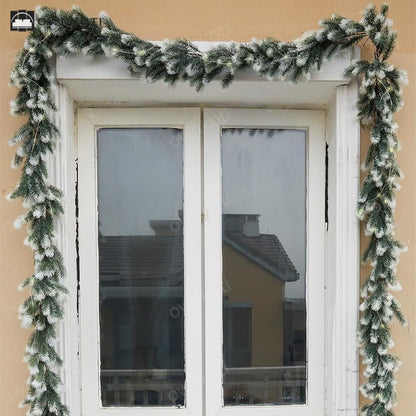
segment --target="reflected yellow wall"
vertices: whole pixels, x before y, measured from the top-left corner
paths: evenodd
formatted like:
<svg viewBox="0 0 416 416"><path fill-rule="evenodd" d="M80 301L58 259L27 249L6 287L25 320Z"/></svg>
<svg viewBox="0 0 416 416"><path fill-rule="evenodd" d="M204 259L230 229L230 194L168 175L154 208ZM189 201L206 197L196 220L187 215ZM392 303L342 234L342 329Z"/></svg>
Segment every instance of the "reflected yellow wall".
<svg viewBox="0 0 416 416"><path fill-rule="evenodd" d="M252 344L251 365L258 367L283 365L283 308L284 282L278 278L226 244L223 244L223 264L224 290L228 302L252 303L252 333L251 340Z"/></svg>
<svg viewBox="0 0 416 416"><path fill-rule="evenodd" d="M181 37L197 40L224 40L247 41L253 37L260 38L271 36L284 40L290 40L299 36L305 30L316 28L318 20L335 12L359 20L363 8L367 5L368 0L290 0L150 0L133 1L129 0L79 0L75 2L93 17L101 10L106 10L120 26L145 38L153 40ZM21 329L17 320L17 308L26 295L17 291L17 285L32 271L32 253L21 244L26 234L23 230L17 231L12 228L12 223L16 216L23 212L20 202L5 203L3 196L12 190L20 173L10 170L9 165L13 152L7 145L7 140L24 120L9 116L9 101L15 97L16 89L7 87L8 75L13 64L13 57L22 46L26 33L9 32L9 12L15 9L32 9L39 3L68 9L75 0L18 0L1 0L0 5L0 88L1 93L0 112L0 178L1 182L0 215L0 323L1 327L0 338L0 414L10 416L24 415L25 410L16 408L26 391L27 370L22 362L27 332ZM410 325L405 330L395 324L393 333L396 344L394 352L402 358L403 366L397 375L399 405L396 412L398 416L416 416L416 356L415 352L416 268L415 224L416 204L415 100L416 38L416 0L391 0L391 15L399 35L397 48L391 59L393 63L408 70L410 85L404 90L405 107L397 117L400 128L399 133L404 147L398 158L406 176L397 201L397 237L409 246L409 252L403 255L399 270L404 290L398 296ZM368 147L368 133L362 131L362 155ZM368 56L369 50L364 48L363 57ZM363 269L363 278L369 270Z"/></svg>

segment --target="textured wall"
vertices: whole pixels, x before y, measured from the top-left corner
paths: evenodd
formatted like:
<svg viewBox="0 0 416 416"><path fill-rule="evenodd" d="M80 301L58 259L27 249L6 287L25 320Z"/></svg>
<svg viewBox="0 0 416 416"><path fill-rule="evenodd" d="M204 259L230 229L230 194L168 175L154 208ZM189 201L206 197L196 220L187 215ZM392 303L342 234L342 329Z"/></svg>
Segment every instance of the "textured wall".
<svg viewBox="0 0 416 416"><path fill-rule="evenodd" d="M367 5L366 0L337 1L333 0L257 0L175 0L143 0L134 2L125 0L79 0L78 5L91 16L96 16L100 10L106 10L120 27L151 40L180 37L198 40L227 40L244 41L271 36L284 40L290 40L299 36L305 30L316 28L318 20L335 12L359 20L363 8ZM1 191L0 206L0 323L1 327L0 374L0 414L11 416L23 415L25 410L17 408L17 403L25 394L27 373L22 360L27 333L21 329L17 320L17 308L25 296L17 290L17 286L32 270L31 252L22 245L24 230L17 231L12 228L13 219L23 211L20 202L6 203L3 196L11 190L18 178L18 173L8 167L14 151L7 146L7 141L23 120L9 116L9 101L14 98L15 90L7 87L8 75L13 63L13 57L23 44L25 33L9 32L9 12L14 9L33 9L39 1L17 0L2 0L0 6L0 88L1 93L0 112L0 187ZM404 329L394 326L395 352L403 359L403 365L398 375L398 416L416 416L416 356L415 352L416 294L415 272L416 254L415 250L416 176L415 157L416 41L416 4L414 0L391 0L391 15L399 35L398 45L391 62L408 70L410 83L404 92L405 106L397 118L400 127L399 134L404 147L398 157L405 175L397 203L397 237L408 245L410 251L403 255L399 270L404 290L398 295L410 325ZM67 9L73 4L72 0L46 0L44 4ZM368 134L362 133L362 154L366 151L368 144ZM369 52L364 49L364 56Z"/></svg>

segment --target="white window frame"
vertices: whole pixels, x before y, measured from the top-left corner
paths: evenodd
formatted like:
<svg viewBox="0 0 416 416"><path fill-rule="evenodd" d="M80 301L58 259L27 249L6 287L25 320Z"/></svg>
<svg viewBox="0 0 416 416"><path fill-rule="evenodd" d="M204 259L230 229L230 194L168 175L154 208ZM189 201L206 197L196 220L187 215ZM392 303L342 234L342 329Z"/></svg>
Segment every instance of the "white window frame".
<svg viewBox="0 0 416 416"><path fill-rule="evenodd" d="M199 108L123 109L91 109L85 108L79 110L77 115L79 180L78 184L79 218L80 282L80 348L82 395L83 409L86 415L92 416L109 415L113 416L130 415L156 416L167 415L177 416L181 415L198 416L202 405L202 387L200 383L202 376L202 337L201 322L202 316L201 281L201 233L200 122L200 112ZM175 408L166 406L154 407L112 407L104 408L101 404L100 378L99 325L98 233L97 156L97 129L113 127L169 127L182 129L184 147L183 158L184 244L184 281L185 341L185 377L186 407Z"/></svg>
<svg viewBox="0 0 416 416"><path fill-rule="evenodd" d="M205 263L205 287L206 344L205 355L206 387L206 416L310 416L323 414L324 404L324 339L321 335L324 329L325 228L325 112L321 110L290 110L234 109L204 109L204 205L205 227L204 231ZM222 324L223 294L222 271L222 196L221 155L221 129L229 127L298 129L306 131L307 141L307 182L306 260L306 268L307 342L307 403L303 405L259 406L223 406L223 360L222 353L223 333Z"/></svg>
<svg viewBox="0 0 416 416"><path fill-rule="evenodd" d="M321 110L277 110L214 108L203 109L204 173L201 178L201 157L200 108L142 108L138 109L102 108L82 108L77 112L79 181L78 186L80 273L80 353L83 408L88 415L99 416L103 413L116 416L123 414L161 415L168 411L172 415L188 414L194 416L206 412L207 416L216 415L309 416L323 413L324 401L324 338L320 336L324 331L325 211L325 112ZM184 145L184 244L185 375L186 408L177 409L167 406L155 407L118 407L104 408L101 404L100 382L98 256L97 129L112 127L174 127L183 129ZM307 253L306 299L307 309L307 403L303 405L263 406L223 406L222 376L223 372L222 289L222 220L221 129L227 127L270 128L293 128L305 131L307 139ZM204 214L204 245L201 239L201 210ZM202 251L204 255L204 276L209 276L202 288ZM205 410L202 409L202 389L205 384ZM204 322L202 315L202 296L205 300ZM205 334L205 345L202 346L202 327ZM204 192L204 207L201 209L201 196ZM205 359L205 372L202 372L202 359Z"/></svg>
<svg viewBox="0 0 416 416"><path fill-rule="evenodd" d="M196 94L192 88L180 83L175 89L166 88L162 83L144 84L129 76L123 63L103 58L93 61L80 57L58 58L56 65L58 85L54 88L59 111L52 116L61 131L61 138L49 163L51 182L63 190L65 214L58 224L57 239L66 263L69 294L65 300L65 317L58 327L59 351L64 361L62 376L65 388L63 394L72 416L87 415L82 409L79 354L79 332L77 286L76 207L75 201L76 173L76 128L73 117L80 107L109 105L113 106L186 105L212 104L216 106L227 105L257 107L317 109L326 109L326 133L329 157L328 168L329 173L328 188L329 226L326 236L325 311L324 333L325 341L325 416L356 416L358 412L358 352L356 338L358 319L359 285L359 228L355 213L359 184L359 122L356 116L356 105L358 94L358 85L343 77L343 72L352 59L359 59L358 47L353 53L336 56L308 81L294 85L284 82L259 80L258 75L241 74L228 90L222 90L220 82L214 80L200 93ZM195 42L202 49L213 46L212 42Z"/></svg>

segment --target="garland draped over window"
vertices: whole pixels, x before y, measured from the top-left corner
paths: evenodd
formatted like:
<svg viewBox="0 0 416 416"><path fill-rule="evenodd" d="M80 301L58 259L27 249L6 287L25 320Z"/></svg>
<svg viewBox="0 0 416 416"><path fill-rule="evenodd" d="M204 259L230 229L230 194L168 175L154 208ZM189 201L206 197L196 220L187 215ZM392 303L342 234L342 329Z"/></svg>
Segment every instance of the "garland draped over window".
<svg viewBox="0 0 416 416"><path fill-rule="evenodd" d="M27 415L42 416L69 414L59 395L60 379L58 374L62 361L56 350L56 324L63 314L61 299L67 291L62 283L65 274L64 261L54 241L57 218L63 213L61 191L48 182L47 160L60 134L50 118L51 111L56 111L51 86L55 82L51 59L54 53L60 55L79 53L93 57L103 55L124 60L131 74L147 81L161 80L168 84L186 81L198 91L215 78L220 78L224 88L232 82L236 73L249 68L266 78L297 82L316 70L337 51L349 48L361 41L371 42L374 47L374 59L352 62L346 72L346 76L355 77L360 81L358 107L361 123L370 129L371 142L363 167L367 172L362 184L358 204L358 215L369 238L369 243L363 254L363 262L371 261L372 271L362 286L362 298L359 337L367 381L360 388L369 401L361 410L363 415L392 416L396 398L394 374L400 361L388 351L393 347L390 324L394 317L404 324L399 304L390 292L401 288L396 276L399 253L403 247L394 237L395 192L399 187L397 180L402 176L395 157L400 144L396 136L397 126L392 115L401 108L401 84L407 76L388 62L396 41L396 32L391 28L392 22L387 16L388 5L383 4L378 12L372 5L368 6L359 22L335 15L320 22L320 30L308 32L294 42L282 42L272 39L215 46L203 54L191 42L182 39L166 42L160 46L120 30L104 12L100 13L101 25L87 16L77 7L64 11L40 6L36 10L36 27L27 38L11 73L10 84L19 87L17 97L11 104L12 114L28 116L28 120L9 142L18 147L12 163L13 168L23 167L20 181L7 198L22 198L26 213L15 220L15 226L19 228L26 223L28 234L24 242L34 251L34 273L21 284L20 289L28 288L31 293L20 307L19 313L23 326L33 328L24 355L29 368L28 393L22 404L30 406Z"/></svg>

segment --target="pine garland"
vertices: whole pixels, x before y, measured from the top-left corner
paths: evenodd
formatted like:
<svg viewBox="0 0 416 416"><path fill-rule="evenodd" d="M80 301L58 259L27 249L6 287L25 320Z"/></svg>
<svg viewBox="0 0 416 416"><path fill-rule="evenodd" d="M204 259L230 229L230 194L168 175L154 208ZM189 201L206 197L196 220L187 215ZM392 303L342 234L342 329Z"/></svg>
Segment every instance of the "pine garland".
<svg viewBox="0 0 416 416"><path fill-rule="evenodd" d="M21 198L27 211L14 222L17 229L26 223L28 235L24 241L34 252L34 273L23 282L20 288L29 288L31 294L20 307L19 314L23 326L33 328L27 345L25 359L29 367L28 394L22 404L30 406L27 414L35 416L66 415L68 410L61 400L59 371L62 361L56 350L56 324L63 314L61 299L66 292L62 282L65 272L63 259L55 243L56 221L63 212L61 191L48 183L47 158L52 153L60 132L50 119L51 111L56 111L51 86L55 81L50 59L54 54L63 55L78 53L94 57L104 55L125 61L131 74L145 81L161 80L168 84L186 81L198 91L215 78L221 78L223 87L230 85L236 73L250 68L263 77L294 82L304 79L338 51L346 49L364 40L374 45L374 60L353 62L346 72L348 76L357 78L360 82L358 106L360 121L371 130L371 142L363 168L367 173L362 184L358 205L358 216L365 225L365 232L370 238L363 255L363 262L371 262L372 272L363 285L359 336L367 381L359 388L370 401L361 410L363 416L393 416L392 407L396 404L395 373L399 364L398 358L388 353L393 345L389 325L394 317L405 324L397 301L390 292L401 288L396 276L399 252L404 248L394 237L395 191L400 188L396 180L402 176L395 156L399 146L393 114L401 108L401 83L405 82L406 74L388 63L396 41L396 32L391 28L392 22L387 16L388 5L383 4L378 12L373 5L368 6L359 22L335 15L320 22L320 30L306 33L294 42L281 42L271 39L215 46L203 54L188 40L167 41L160 46L120 30L104 12L100 13L101 25L89 18L77 7L65 11L40 6L36 10L37 25L28 37L11 73L10 83L20 89L11 106L12 114L28 116L28 120L10 141L10 145L19 145L12 163L13 168L23 167L20 180L8 198Z"/></svg>

